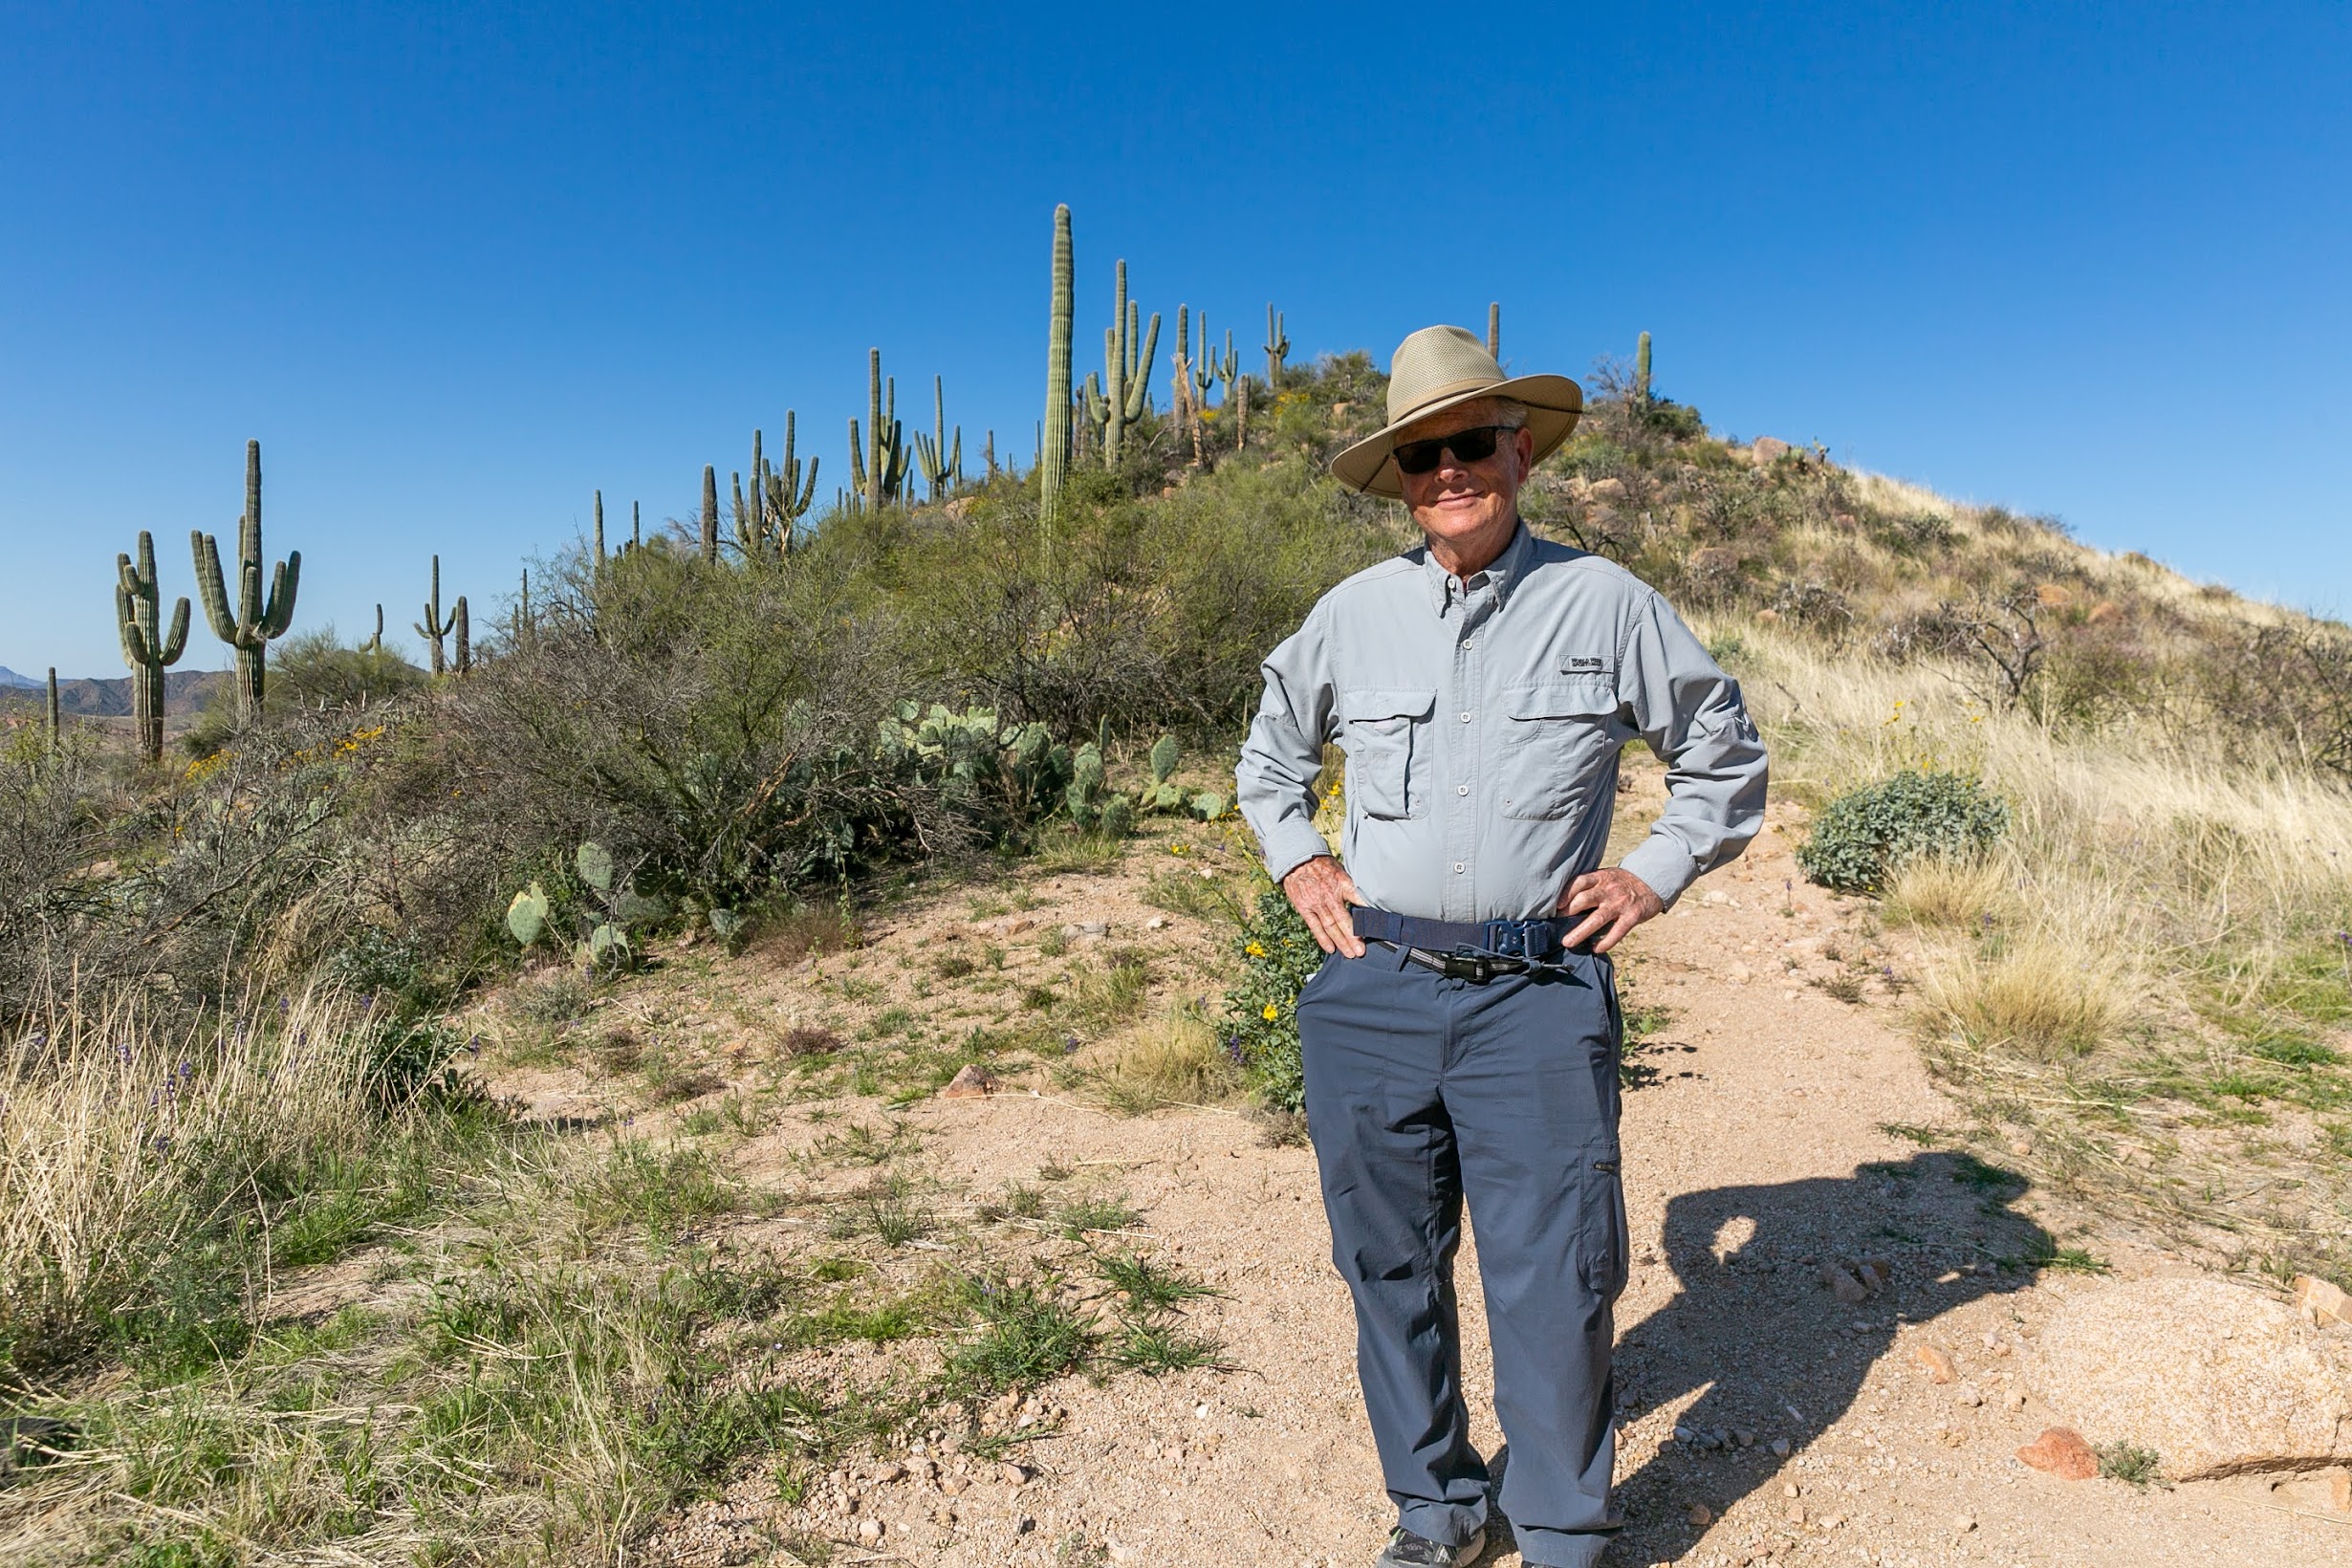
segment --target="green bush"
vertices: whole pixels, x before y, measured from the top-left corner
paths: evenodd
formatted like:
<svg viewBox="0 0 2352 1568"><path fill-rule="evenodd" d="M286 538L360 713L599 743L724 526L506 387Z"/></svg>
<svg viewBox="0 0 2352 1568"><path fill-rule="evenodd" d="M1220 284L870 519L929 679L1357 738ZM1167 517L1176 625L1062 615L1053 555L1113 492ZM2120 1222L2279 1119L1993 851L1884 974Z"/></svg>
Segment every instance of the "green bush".
<svg viewBox="0 0 2352 1568"><path fill-rule="evenodd" d="M1970 860L1985 854L2010 826L2011 809L1968 773L1909 770L1836 798L1821 812L1806 843L1797 851L1797 860L1810 881L1838 891L1879 892L1902 863L1924 853Z"/></svg>
<svg viewBox="0 0 2352 1568"><path fill-rule="evenodd" d="M1241 980L1225 996L1230 1014L1227 1049L1248 1073L1253 1094L1268 1108L1295 1113L1302 1107L1303 1082L1296 1008L1298 994L1325 958L1306 924L1277 888L1264 893L1235 940L1242 961Z"/></svg>

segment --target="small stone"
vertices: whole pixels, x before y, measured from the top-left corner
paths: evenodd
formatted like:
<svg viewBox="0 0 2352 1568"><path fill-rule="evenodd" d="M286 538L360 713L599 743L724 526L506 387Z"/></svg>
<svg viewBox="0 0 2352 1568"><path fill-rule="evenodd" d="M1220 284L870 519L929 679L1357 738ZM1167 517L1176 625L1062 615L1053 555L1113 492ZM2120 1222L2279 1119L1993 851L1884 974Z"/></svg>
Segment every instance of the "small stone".
<svg viewBox="0 0 2352 1568"><path fill-rule="evenodd" d="M2329 1507L2339 1514L2352 1514L2352 1470L2340 1470L2333 1474L2330 1481Z"/></svg>
<svg viewBox="0 0 2352 1568"><path fill-rule="evenodd" d="M1792 1446L1789 1440L1785 1437L1774 1439L1770 1445L1771 1450L1775 1457L1787 1458L1792 1450Z"/></svg>
<svg viewBox="0 0 2352 1568"><path fill-rule="evenodd" d="M2028 1403L2026 1394L2020 1390L2012 1390L2005 1398L2004 1402L2008 1409L2014 1411L2022 1411Z"/></svg>
<svg viewBox="0 0 2352 1568"><path fill-rule="evenodd" d="M1165 928L1170 924L1165 916L1153 916L1145 922L1145 929L1157 931Z"/></svg>
<svg viewBox="0 0 2352 1568"><path fill-rule="evenodd" d="M1884 1289L1891 1282L1893 1272L1892 1263L1887 1259L1874 1257L1862 1260L1857 1269L1858 1277L1874 1293Z"/></svg>
<svg viewBox="0 0 2352 1568"><path fill-rule="evenodd" d="M1787 1504L1784 1511L1784 1517L1789 1524L1801 1527L1806 1521L1806 1514L1801 1502L1791 1501Z"/></svg>
<svg viewBox="0 0 2352 1568"><path fill-rule="evenodd" d="M1703 1504L1693 1503L1688 1506L1687 1516L1689 1524L1697 1528L1703 1528L1712 1523L1715 1516L1711 1510Z"/></svg>
<svg viewBox="0 0 2352 1568"><path fill-rule="evenodd" d="M942 1091L943 1098L961 1099L985 1098L997 1087L997 1079L978 1063L970 1063L964 1066Z"/></svg>
<svg viewBox="0 0 2352 1568"><path fill-rule="evenodd" d="M1984 1403L1984 1397L1980 1390L1971 1383L1963 1383L1954 1392L1955 1401L1961 1405L1971 1408L1981 1406Z"/></svg>
<svg viewBox="0 0 2352 1568"><path fill-rule="evenodd" d="M906 1471L904 1465L897 1463L888 1463L878 1468L874 1474L874 1480L879 1484L888 1484L898 1481L905 1475Z"/></svg>
<svg viewBox="0 0 2352 1568"><path fill-rule="evenodd" d="M2067 1480L2083 1480L2095 1477L2099 1470L2097 1455L2080 1434L2070 1428L2054 1426L2045 1429L2036 1441L2015 1450L2017 1458L2030 1467Z"/></svg>
<svg viewBox="0 0 2352 1568"><path fill-rule="evenodd" d="M1971 1516L1965 1514L1954 1515L1951 1523L1955 1535L1966 1535L1976 1529L1976 1522Z"/></svg>
<svg viewBox="0 0 2352 1568"><path fill-rule="evenodd" d="M1790 1499L1795 1499L1800 1496L1801 1489L1797 1483L1788 1482L1783 1485L1783 1496Z"/></svg>
<svg viewBox="0 0 2352 1568"><path fill-rule="evenodd" d="M1824 1282L1829 1285L1839 1302L1849 1305L1858 1304L1867 1299L1869 1293L1862 1281L1842 1268L1834 1267L1824 1271Z"/></svg>
<svg viewBox="0 0 2352 1568"><path fill-rule="evenodd" d="M862 1521L858 1525L857 1535L861 1543L871 1546L880 1542L884 1533L884 1524L879 1519L868 1518Z"/></svg>
<svg viewBox="0 0 2352 1568"><path fill-rule="evenodd" d="M1745 1429L1738 1429L1733 1432L1732 1436L1738 1447L1743 1448L1753 1448L1757 1437L1753 1431Z"/></svg>
<svg viewBox="0 0 2352 1568"><path fill-rule="evenodd" d="M1210 1407L1206 1404L1197 1404L1192 1414L1198 1419L1206 1419L1210 1413Z"/></svg>
<svg viewBox="0 0 2352 1568"><path fill-rule="evenodd" d="M1009 1485L1016 1487L1023 1485L1030 1479L1031 1471L1024 1466L1014 1462L1007 1461L998 1466L998 1472L1002 1479Z"/></svg>
<svg viewBox="0 0 2352 1568"><path fill-rule="evenodd" d="M2294 1281L2296 1310L2314 1323L2352 1324L2352 1296L2330 1282L2303 1274Z"/></svg>
<svg viewBox="0 0 2352 1568"><path fill-rule="evenodd" d="M1064 925L1060 929L1060 933L1065 939L1080 941L1093 941L1107 937L1109 930L1108 924L1103 922L1087 922Z"/></svg>
<svg viewBox="0 0 2352 1568"><path fill-rule="evenodd" d="M1928 1382L1937 1384L1949 1384L1955 1381L1956 1370L1949 1356L1939 1348L1929 1343L1923 1342L1914 1346L1911 1355L1912 1361L1926 1376Z"/></svg>

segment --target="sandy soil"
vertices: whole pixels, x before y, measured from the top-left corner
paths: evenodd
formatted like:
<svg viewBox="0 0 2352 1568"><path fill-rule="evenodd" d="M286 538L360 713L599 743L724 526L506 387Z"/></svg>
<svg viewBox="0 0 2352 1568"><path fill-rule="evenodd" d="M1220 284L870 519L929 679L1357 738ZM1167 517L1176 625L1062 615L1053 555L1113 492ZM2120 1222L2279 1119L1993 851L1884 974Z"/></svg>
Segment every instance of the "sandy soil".
<svg viewBox="0 0 2352 1568"><path fill-rule="evenodd" d="M1631 943L1629 1006L1665 1010L1625 1106L1623 1139L1637 1267L1619 1311L1623 1529L1609 1560L1620 1564L1981 1563L2078 1568L2352 1563L2352 1526L2311 1491L2253 1480L2139 1490L2118 1481L2061 1482L2014 1457L2055 1417L2025 1390L2019 1354L2060 1302L2103 1281L2014 1263L2053 1240L2091 1249L2123 1277L2189 1265L1997 1185L1927 1131L1960 1124L1899 1028L1905 956L1858 905L1802 884L1788 856L1794 809L1775 806L1772 827L1738 867L1707 882ZM941 1191L986 1195L1054 1165L1120 1190L1143 1216L1127 1243L1163 1255L1223 1293L1190 1315L1224 1342L1226 1370L1058 1381L1019 1411L1051 1434L1020 1446L1018 1472L936 1444L843 1467L799 1507L780 1507L772 1476L754 1474L664 1528L649 1561L790 1563L778 1539L828 1538L834 1561L934 1564L1369 1564L1391 1523L1354 1382L1349 1300L1332 1270L1310 1152L1266 1145L1258 1123L1230 1110L1169 1110L1137 1119L1096 1108L1037 1074L982 1100L926 1100L905 1109L920 1166ZM1140 903L1142 878L1167 865L1157 850L1121 873L1040 884L1034 931L1093 920L1165 957L1163 991L1209 990L1223 957L1217 931ZM779 967L757 993L716 1009L703 1030L722 1056L746 1024L837 1016L820 963ZM860 1108L838 1102L790 1109L747 1147L748 1168L773 1182L849 1183L793 1157ZM917 955L977 937L961 900L902 911L877 942L882 954ZM1461 1270L1472 1399L1482 1448L1494 1447L1472 1217ZM1870 1259L1888 1265L1892 1279L1867 1300L1842 1304L1821 1281L1824 1264ZM1635 831L1658 794L1654 773L1640 780L1623 831ZM1919 1364L1921 1345L1942 1351L1957 1376L1939 1384ZM1055 962L1021 950L1009 971ZM1506 1536L1485 1561L1517 1562Z"/></svg>

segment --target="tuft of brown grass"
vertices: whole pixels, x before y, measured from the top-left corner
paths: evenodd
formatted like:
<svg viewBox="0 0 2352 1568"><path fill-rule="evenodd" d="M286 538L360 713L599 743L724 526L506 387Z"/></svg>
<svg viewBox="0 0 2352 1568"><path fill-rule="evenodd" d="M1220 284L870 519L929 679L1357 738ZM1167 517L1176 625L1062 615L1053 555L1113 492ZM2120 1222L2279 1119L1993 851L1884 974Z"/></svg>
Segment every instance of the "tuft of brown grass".
<svg viewBox="0 0 2352 1568"><path fill-rule="evenodd" d="M2098 955L2079 946L2042 937L2022 942L1994 958L1960 957L1929 971L1925 1000L1931 1016L1975 1046L1993 1051L2020 1054L2041 1063L2088 1056L2111 1039L2125 1016L2122 990Z"/></svg>
<svg viewBox="0 0 2352 1568"><path fill-rule="evenodd" d="M1920 856L1904 862L1892 878L1882 904L1883 916L1891 924L1958 930L1974 930L2004 914L2010 902L2010 872L1996 860Z"/></svg>
<svg viewBox="0 0 2352 1568"><path fill-rule="evenodd" d="M1091 1087L1106 1103L1134 1115L1167 1105L1198 1105L1227 1100L1241 1090L1241 1072L1222 1049L1211 1025L1193 1009L1184 1007L1156 1016L1108 1043L1105 1062L1091 1072Z"/></svg>

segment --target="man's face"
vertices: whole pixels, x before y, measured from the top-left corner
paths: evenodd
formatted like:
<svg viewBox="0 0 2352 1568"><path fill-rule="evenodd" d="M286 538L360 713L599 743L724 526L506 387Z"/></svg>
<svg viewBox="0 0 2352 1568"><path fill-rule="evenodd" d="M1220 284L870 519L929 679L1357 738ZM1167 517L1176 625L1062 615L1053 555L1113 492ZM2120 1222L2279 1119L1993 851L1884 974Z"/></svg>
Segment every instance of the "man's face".
<svg viewBox="0 0 2352 1568"><path fill-rule="evenodd" d="M1499 440L1491 455L1474 463L1465 463L1448 448L1434 470L1422 474L1399 473L1403 495L1417 525L1434 539L1452 545L1476 543L1485 535L1507 534L1514 525L1516 494L1532 467L1534 437L1523 427ZM1401 429L1394 438L1397 446L1498 423L1498 415L1491 402L1473 402L1434 413Z"/></svg>

